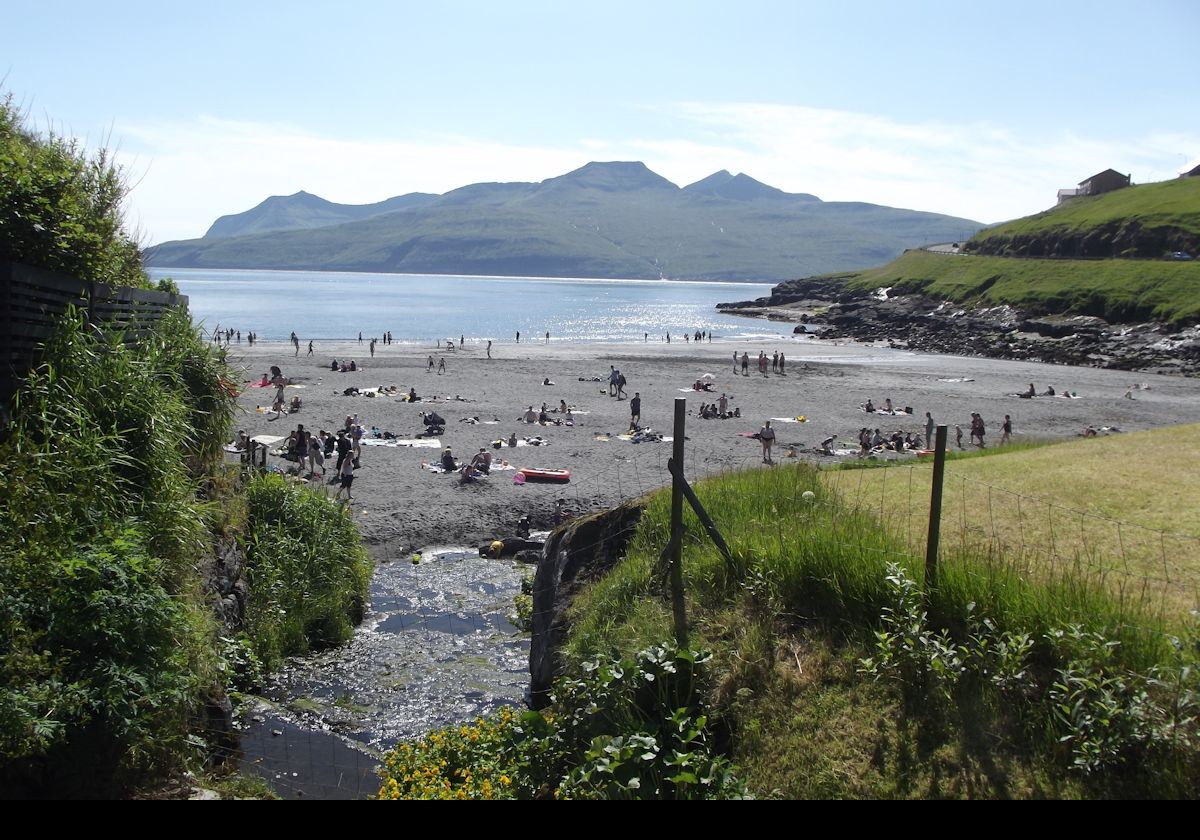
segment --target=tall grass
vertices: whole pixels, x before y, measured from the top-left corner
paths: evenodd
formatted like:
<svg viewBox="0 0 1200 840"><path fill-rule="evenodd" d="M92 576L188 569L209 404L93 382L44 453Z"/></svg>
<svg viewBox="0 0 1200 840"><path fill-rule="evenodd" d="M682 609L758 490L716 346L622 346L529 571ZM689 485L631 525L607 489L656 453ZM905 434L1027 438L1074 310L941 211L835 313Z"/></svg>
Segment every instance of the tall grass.
<svg viewBox="0 0 1200 840"><path fill-rule="evenodd" d="M246 631L257 656L270 669L277 668L285 657L347 641L364 615L372 568L349 511L318 493L291 485L281 476L268 474L254 477L248 485L249 527L246 543L250 594L246 610Z"/></svg>
<svg viewBox="0 0 1200 840"><path fill-rule="evenodd" d="M17 396L12 434L0 450L6 468L0 479L0 705L0 778L16 786L38 779L37 793L109 791L179 758L186 744L186 720L206 690L219 683L211 619L200 592L195 563L209 542L201 503L197 500L198 479L213 463L184 443L204 435L225 435L218 427L230 410L218 382L224 370L200 338L179 320L167 321L154 341L136 348L93 328L74 312L68 313L44 350L45 361L30 375ZM173 370L190 366L208 371L182 389Z"/></svg>
<svg viewBox="0 0 1200 840"><path fill-rule="evenodd" d="M1109 771L1110 763L1084 787L1093 792L1141 795L1162 783L1177 794L1190 790L1196 775L1195 753L1187 751L1193 723L1182 740L1163 746L1197 702L1193 666L1179 667L1179 656L1196 657L1170 637L1179 625L1111 593L1095 578L1070 568L1030 576L1005 557L951 546L941 556L937 586L927 591L910 628L914 643L941 668L940 650L951 660L956 675L966 667L957 661L990 661L993 646L1027 638L1020 701L1000 697L989 681L987 665L956 686L957 711L929 693L932 682L883 691L859 688L867 677L855 673L879 645L901 645L884 618L896 614L896 570L921 586L925 563L904 534L888 530L870 510L841 495L817 470L805 465L738 473L696 484L697 494L731 548L732 560L725 560L688 512L684 572L693 641L716 650L719 673L717 700L729 726L746 737L737 743L773 750L772 738L783 738L794 754L762 758L739 752L737 760L777 770L790 764L797 775L793 789L812 790L795 756L812 751L820 738L786 735L788 717L815 698L857 730L858 743L872 743L872 729L897 714L913 719L888 737L917 740L897 752L894 744L876 745L897 763L885 774L867 773L872 780L864 789L883 795L904 788L904 777L938 778L935 750L955 750L966 767L986 769L989 737L1004 740L1007 759L1027 784L1036 786L1045 769L1080 762L1080 750L1107 742L1104 762L1135 761L1132 772ZM673 631L665 584L657 557L669 538L669 492L652 497L626 556L607 577L594 582L575 599L564 657L569 674L596 655L624 653ZM1106 707L1120 708L1121 738L1139 739L1145 733L1133 725L1147 691L1154 697L1146 743L1118 739L1098 726ZM1081 704L1073 713L1061 713L1047 698L1078 696ZM811 677L800 659L813 651L825 662ZM868 697L878 708L856 714L855 705ZM757 735L761 720L783 729ZM1183 711L1172 719L1171 697L1179 697ZM1003 795L994 779L979 788ZM826 768L830 773L857 773L846 766ZM869 756L847 756L846 762L867 761Z"/></svg>
<svg viewBox="0 0 1200 840"><path fill-rule="evenodd" d="M717 609L747 587L768 595L790 621L818 620L851 633L869 631L893 597L886 577L889 562L899 562L916 581L924 580L924 560L905 535L882 527L877 517L861 506L849 503L825 483L819 471L806 465L733 474L697 484L696 492L728 543L735 561L727 564L687 510L684 572L689 598L702 609ZM1003 559L969 551L962 555L951 549L943 554L938 587L928 601L932 620L955 632L964 629L968 615L984 614L1000 628L1039 633L1073 622L1126 641L1125 652L1143 665L1156 654L1164 625L1154 616L1109 595L1093 582L1067 573L1030 579ZM568 650L572 660L623 649L628 642L662 634L669 614L659 605L647 605L645 597L660 588L654 569L669 529L669 493L652 498L624 561L580 597Z"/></svg>

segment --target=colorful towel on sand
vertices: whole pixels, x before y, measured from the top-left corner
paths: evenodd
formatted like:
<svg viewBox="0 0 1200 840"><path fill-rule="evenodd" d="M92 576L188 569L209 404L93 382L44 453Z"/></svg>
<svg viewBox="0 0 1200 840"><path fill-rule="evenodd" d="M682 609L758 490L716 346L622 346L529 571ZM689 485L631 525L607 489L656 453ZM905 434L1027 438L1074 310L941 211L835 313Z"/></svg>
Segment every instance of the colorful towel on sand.
<svg viewBox="0 0 1200 840"><path fill-rule="evenodd" d="M806 415L798 415L794 417L774 417L770 418L773 422L796 423L804 423L808 422Z"/></svg>

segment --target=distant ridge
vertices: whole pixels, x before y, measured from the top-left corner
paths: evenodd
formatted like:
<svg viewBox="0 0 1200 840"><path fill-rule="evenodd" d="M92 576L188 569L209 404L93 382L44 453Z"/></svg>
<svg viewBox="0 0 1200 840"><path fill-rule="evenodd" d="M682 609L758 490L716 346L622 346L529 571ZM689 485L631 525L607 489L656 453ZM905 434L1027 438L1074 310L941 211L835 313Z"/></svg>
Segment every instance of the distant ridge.
<svg viewBox="0 0 1200 840"><path fill-rule="evenodd" d="M374 204L356 205L337 204L304 191L288 196L271 196L250 210L237 214L222 216L216 220L205 234L206 239L228 237L285 230L308 229L346 223L407 208L421 206L435 200L437 195L414 193L390 198Z"/></svg>
<svg viewBox="0 0 1200 840"><path fill-rule="evenodd" d="M966 239L982 226L973 220L861 203L825 202L813 195L787 193L742 174L720 171L682 189L637 161L592 162L570 172L535 183L476 183L438 195L412 193L369 205L339 205L305 192L269 198L250 210L218 219L202 239L163 243L147 250L147 264L162 267L258 268L455 274L744 280L779 280L809 274L856 269L891 259L907 248L930 243Z"/></svg>
<svg viewBox="0 0 1200 840"><path fill-rule="evenodd" d="M817 202L821 200L811 194L790 194L760 182L742 172L735 176L726 170L722 170L683 188L685 192L697 195L708 195L726 199L740 201L788 199Z"/></svg>

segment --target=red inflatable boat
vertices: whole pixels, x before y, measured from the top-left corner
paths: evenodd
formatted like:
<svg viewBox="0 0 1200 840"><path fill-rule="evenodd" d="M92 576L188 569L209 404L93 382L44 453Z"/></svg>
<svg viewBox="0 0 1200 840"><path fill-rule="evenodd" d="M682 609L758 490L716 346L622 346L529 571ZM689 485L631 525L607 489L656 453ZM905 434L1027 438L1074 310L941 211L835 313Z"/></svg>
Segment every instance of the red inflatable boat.
<svg viewBox="0 0 1200 840"><path fill-rule="evenodd" d="M570 472L566 469L533 468L523 467L517 471L524 476L526 481L541 482L568 483L570 479Z"/></svg>

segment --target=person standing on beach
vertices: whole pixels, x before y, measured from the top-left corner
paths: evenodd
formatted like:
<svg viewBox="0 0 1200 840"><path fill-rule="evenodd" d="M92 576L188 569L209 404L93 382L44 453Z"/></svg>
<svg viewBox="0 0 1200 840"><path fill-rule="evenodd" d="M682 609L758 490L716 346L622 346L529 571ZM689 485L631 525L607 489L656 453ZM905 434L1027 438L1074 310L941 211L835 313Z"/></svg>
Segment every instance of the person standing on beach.
<svg viewBox="0 0 1200 840"><path fill-rule="evenodd" d="M748 376L748 370L749 362L748 353L744 351L741 357L741 368L743 376Z"/></svg>
<svg viewBox="0 0 1200 840"><path fill-rule="evenodd" d="M785 375L785 356L783 352L779 352L779 358L778 371L780 375Z"/></svg>
<svg viewBox="0 0 1200 840"><path fill-rule="evenodd" d="M759 433L759 438L762 444L763 454L763 463L772 463L771 450L776 436L774 431L771 427L771 421L767 420Z"/></svg>
<svg viewBox="0 0 1200 840"><path fill-rule="evenodd" d="M636 392L630 403L631 417L630 430L635 431L639 428L640 420L640 413L641 405L640 392Z"/></svg>
<svg viewBox="0 0 1200 840"><path fill-rule="evenodd" d="M727 406L728 402L726 393L722 393L718 402L719 408L719 414L723 419L727 413Z"/></svg>
<svg viewBox="0 0 1200 840"><path fill-rule="evenodd" d="M491 355L492 341L488 340L487 345L487 358L490 359L493 357Z"/></svg>
<svg viewBox="0 0 1200 840"><path fill-rule="evenodd" d="M429 355L427 362L427 372L433 372L435 364L432 355Z"/></svg>
<svg viewBox="0 0 1200 840"><path fill-rule="evenodd" d="M778 372L778 351L773 352L771 366L772 372Z"/></svg>
<svg viewBox="0 0 1200 840"><path fill-rule="evenodd" d="M338 474L340 481L339 488L335 496L335 500L339 499L345 490L347 502L353 501L351 493L351 487L354 476L354 463L352 459L347 457L339 464Z"/></svg>
<svg viewBox="0 0 1200 840"><path fill-rule="evenodd" d="M929 411L927 411L925 416L926 416L925 430L926 436L926 448L933 449L934 445L935 423Z"/></svg>
<svg viewBox="0 0 1200 840"><path fill-rule="evenodd" d="M519 344L520 340L520 330L516 331L516 343Z"/></svg>
<svg viewBox="0 0 1200 840"><path fill-rule="evenodd" d="M446 372L446 367L444 357L439 357L438 363L438 367L437 371L438 375L442 375Z"/></svg>
<svg viewBox="0 0 1200 840"><path fill-rule="evenodd" d="M314 344L311 339L308 344L307 356L311 357L314 353Z"/></svg>
<svg viewBox="0 0 1200 840"><path fill-rule="evenodd" d="M550 338L550 333L548 330L545 334L545 340L548 345Z"/></svg>
<svg viewBox="0 0 1200 840"><path fill-rule="evenodd" d="M733 371L736 376L738 369L738 355L736 351L733 351Z"/></svg>
<svg viewBox="0 0 1200 840"><path fill-rule="evenodd" d="M616 386L618 374L614 366L610 364L609 387L609 396L615 396L616 392Z"/></svg>
<svg viewBox="0 0 1200 840"><path fill-rule="evenodd" d="M963 433L960 425L955 425L956 432L956 444L958 449L961 450L963 449Z"/></svg>
<svg viewBox="0 0 1200 840"><path fill-rule="evenodd" d="M1000 443L1002 445L1009 443L1011 439L1012 429L1012 424L1010 416L1006 414L1002 428L1002 437Z"/></svg>
<svg viewBox="0 0 1200 840"><path fill-rule="evenodd" d="M617 391L616 396L618 400L622 400L625 398L624 389L627 382L625 376L618 371L617 374Z"/></svg>

